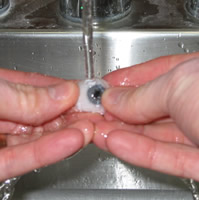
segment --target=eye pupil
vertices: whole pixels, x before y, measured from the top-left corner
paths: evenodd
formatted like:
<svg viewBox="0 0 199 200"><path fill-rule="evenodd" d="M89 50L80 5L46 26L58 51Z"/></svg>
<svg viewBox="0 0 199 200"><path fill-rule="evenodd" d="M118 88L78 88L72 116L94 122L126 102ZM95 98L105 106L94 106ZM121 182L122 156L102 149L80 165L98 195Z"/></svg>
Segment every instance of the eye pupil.
<svg viewBox="0 0 199 200"><path fill-rule="evenodd" d="M105 88L101 85L94 85L93 87L89 88L88 93L88 97L91 103L95 104L96 105L100 105L101 103L101 97L103 93L105 90Z"/></svg>
<svg viewBox="0 0 199 200"><path fill-rule="evenodd" d="M101 91L95 91L94 96L94 98L98 98L101 97L102 93L101 95Z"/></svg>

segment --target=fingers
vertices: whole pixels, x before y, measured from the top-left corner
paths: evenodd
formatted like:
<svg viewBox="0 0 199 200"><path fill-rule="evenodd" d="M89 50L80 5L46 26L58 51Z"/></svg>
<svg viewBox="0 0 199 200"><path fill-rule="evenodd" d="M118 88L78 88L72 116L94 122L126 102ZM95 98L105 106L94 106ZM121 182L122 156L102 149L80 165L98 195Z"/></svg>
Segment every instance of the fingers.
<svg viewBox="0 0 199 200"><path fill-rule="evenodd" d="M27 133L19 135L7 135L7 146L11 146L28 143L32 141L34 141L45 135L51 134L55 134L53 133L59 131L62 129L71 128L80 130L84 135L84 142L86 146L92 140L94 131L94 125L88 120L83 119L71 124L67 126L65 125L67 124L62 124L58 130L57 124L54 128L54 125L50 126L51 125L46 126L33 128L31 133L27 134ZM37 130L38 128L40 130ZM36 130L34 130L35 128Z"/></svg>
<svg viewBox="0 0 199 200"><path fill-rule="evenodd" d="M199 152L197 149L190 147L177 144L170 144L153 140L153 139L143 136L144 135L133 134L129 132L121 131L114 131L108 135L106 142L107 149L112 153L121 159L131 164L170 174L182 177L191 178L199 181L198 169L199 171Z"/></svg>
<svg viewBox="0 0 199 200"><path fill-rule="evenodd" d="M104 79L108 81L111 85L116 86L137 86L142 85L160 76L161 75L166 73L181 63L194 58L199 57L199 52L195 52L197 53L187 54L177 55L167 56L161 57L132 67L126 68L119 70L117 70L105 76Z"/></svg>
<svg viewBox="0 0 199 200"><path fill-rule="evenodd" d="M85 124L88 127L86 131L84 125L76 124L77 125L73 125L75 128L64 129L53 134L49 134L38 139L30 143L26 143L22 145L18 146L8 147L0 151L0 164L1 162L0 169L0 181L8 178L17 176L33 170L34 169L54 163L59 161L70 156L81 149L84 145L88 144L91 137L91 132L93 128L91 125ZM83 130L83 133L80 131Z"/></svg>
<svg viewBox="0 0 199 200"><path fill-rule="evenodd" d="M61 82L65 80L59 78L48 76L36 73L25 72L19 71L15 71L7 69L4 69L0 68L0 79L6 80L14 83L18 83L31 85L38 86L42 86L42 87L54 84L62 83Z"/></svg>
<svg viewBox="0 0 199 200"><path fill-rule="evenodd" d="M24 134L28 134L32 133L32 131L33 127L31 126L19 124L13 122L5 121L1 121L0 119L0 134L11 134L15 135Z"/></svg>
<svg viewBox="0 0 199 200"><path fill-rule="evenodd" d="M86 120L81 120L72 124L68 126L68 128L72 128L80 130L84 135L84 146L85 146L91 142L93 138L94 131L94 127L93 123L88 120L84 119Z"/></svg>
<svg viewBox="0 0 199 200"><path fill-rule="evenodd" d="M47 121L51 120L73 106L76 102L78 97L78 88L74 82L65 81L59 84L42 88L30 86L31 85L14 84L0 79L0 120L7 120L24 124L37 125L41 124Z"/></svg>
<svg viewBox="0 0 199 200"><path fill-rule="evenodd" d="M195 59L188 62L182 64L177 67L166 74L152 81L145 85L138 88L112 88L106 91L105 92L102 98L102 103L107 111L124 121L130 123L148 123L169 115L177 122L180 128L182 123L184 123L188 116L190 125L197 116L196 111L197 102L199 91L198 87L199 67L199 59ZM186 131L184 126L182 131Z"/></svg>
<svg viewBox="0 0 199 200"><path fill-rule="evenodd" d="M111 132L119 130L120 131L128 131L134 134L143 135L156 140L159 141L172 143L183 144L192 146L196 145L193 143L186 137L184 135L176 126L174 123L163 123L159 124L139 125L130 125L117 121L109 122L103 121L99 121L101 122L96 123L95 128L96 126L95 134L93 140L94 143L100 148L104 150L107 150L106 145L106 140Z"/></svg>
<svg viewBox="0 0 199 200"><path fill-rule="evenodd" d="M95 123L104 119L103 116L97 113L82 113L84 112L80 113L76 112L77 113L68 113L64 116L66 124L66 125L70 125L72 123L78 122L78 121L83 119L86 120L84 119L91 121L93 123Z"/></svg>
<svg viewBox="0 0 199 200"><path fill-rule="evenodd" d="M112 88L107 90L103 95L102 99L102 103L106 110L114 116L123 121L128 123L141 124L148 123L159 119L160 118L165 117L169 115L168 111L166 109L166 103L167 98L166 93L167 95L166 88L166 80L157 80L152 83L141 87L137 89L133 88Z"/></svg>

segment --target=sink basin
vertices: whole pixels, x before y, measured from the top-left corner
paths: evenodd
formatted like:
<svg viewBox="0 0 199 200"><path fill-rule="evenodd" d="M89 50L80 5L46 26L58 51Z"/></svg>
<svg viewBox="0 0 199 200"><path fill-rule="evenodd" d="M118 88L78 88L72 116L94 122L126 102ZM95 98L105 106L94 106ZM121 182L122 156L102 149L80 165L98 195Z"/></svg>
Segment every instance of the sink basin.
<svg viewBox="0 0 199 200"><path fill-rule="evenodd" d="M57 199L61 200L74 199L98 199L141 199L145 200L164 199L180 200L184 199L189 200L193 199L191 193L188 188L180 178L166 175L149 170L129 165L119 160L111 155L100 150L91 143L87 148L71 158L61 162L23 176L17 184L13 200L46 200ZM36 72L68 79L84 79L84 53L82 50L82 33L80 27L69 22L65 22L59 15L55 4L55 0L46 0L45 2L40 0L31 0L27 2L26 0L12 0L10 10L0 17L0 67L29 72ZM95 54L94 59L96 76L100 77L114 70L143 62L160 56L199 51L199 39L198 22L187 16L183 8L184 0L161 1L151 0L147 1L133 0L135 10L125 19L125 23L122 21L97 29L94 34L94 48ZM126 25L122 28L121 24Z"/></svg>
<svg viewBox="0 0 199 200"><path fill-rule="evenodd" d="M36 198L41 200L44 196L49 199L53 197L52 193L60 199L66 199L66 196L71 199L77 199L77 195L86 194L85 190L94 195L97 200L97 193L92 190L99 190L98 192L110 198L110 194L117 195L118 190L122 191L121 195L134 196L142 198L153 199L158 196L158 200L167 193L167 198L175 196L175 199L182 199L182 193L188 199L192 199L192 196L188 189L181 179L140 168L129 165L100 150L92 144L72 158L61 162L43 169L38 173L33 172L23 176L16 186L16 191L13 199L27 200ZM52 30L45 31L39 30L30 31L18 30L0 31L0 63L1 67L18 70L36 72L51 75L68 79L84 79L84 65L83 52L81 47L82 43L82 32L65 32L59 29L59 32ZM114 70L146 61L160 56L172 54L191 52L199 50L199 32L191 30L170 30L144 30L95 32L94 36L94 40L96 76L102 76L107 73ZM145 190L138 194L137 190ZM74 195L74 190L78 191ZM127 194L124 190L128 190Z"/></svg>

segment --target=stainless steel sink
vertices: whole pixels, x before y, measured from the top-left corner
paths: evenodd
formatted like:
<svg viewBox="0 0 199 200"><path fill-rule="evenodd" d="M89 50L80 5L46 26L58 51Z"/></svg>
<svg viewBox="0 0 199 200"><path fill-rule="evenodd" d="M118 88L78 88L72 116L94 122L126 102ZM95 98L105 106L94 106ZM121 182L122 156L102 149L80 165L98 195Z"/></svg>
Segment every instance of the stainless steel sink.
<svg viewBox="0 0 199 200"><path fill-rule="evenodd" d="M111 155L100 150L91 144L77 155L69 159L43 169L39 172L32 172L22 177L16 186L16 190L13 199L16 200L71 199L151 199L192 199L191 193L187 187L180 178L166 175L126 164ZM46 0L45 2L40 0L31 0L27 2L26 0L12 0L10 10L0 17L0 66L4 68L41 73L69 79L84 79L84 61L82 47L82 33L80 27L64 20L59 16L55 0ZM133 0L134 9L130 15L122 21L102 27L97 28L94 35L94 41L96 76L100 77L114 70L146 61L164 55L199 51L199 32L197 29L199 25L197 21L186 14L183 6L185 1L179 0L166 0L162 1L154 0L147 1Z"/></svg>

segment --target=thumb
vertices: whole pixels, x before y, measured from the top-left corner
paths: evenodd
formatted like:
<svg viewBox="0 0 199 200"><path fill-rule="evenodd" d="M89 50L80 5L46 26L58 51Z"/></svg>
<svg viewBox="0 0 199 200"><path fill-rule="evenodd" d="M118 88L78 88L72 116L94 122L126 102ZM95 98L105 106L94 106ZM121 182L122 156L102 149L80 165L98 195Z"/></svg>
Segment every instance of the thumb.
<svg viewBox="0 0 199 200"><path fill-rule="evenodd" d="M104 94L102 98L102 102L106 110L120 119L128 123L148 123L154 121L163 117L169 116L174 119L178 126L185 133L189 136L192 135L194 139L197 134L199 127L196 119L199 119L199 106L198 102L199 96L199 59L194 59L181 64L166 74L161 76L145 85L144 85L139 88L114 88L107 90Z"/></svg>
<svg viewBox="0 0 199 200"><path fill-rule="evenodd" d="M75 83L68 81L64 81L59 84L41 88L42 87L35 87L28 85L16 84L0 79L0 119L5 120L12 121L25 124L35 125L39 125L54 118L71 107L75 104L78 96L78 89Z"/></svg>

